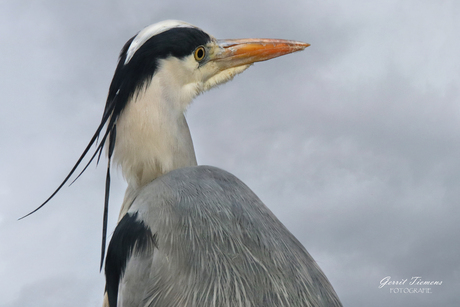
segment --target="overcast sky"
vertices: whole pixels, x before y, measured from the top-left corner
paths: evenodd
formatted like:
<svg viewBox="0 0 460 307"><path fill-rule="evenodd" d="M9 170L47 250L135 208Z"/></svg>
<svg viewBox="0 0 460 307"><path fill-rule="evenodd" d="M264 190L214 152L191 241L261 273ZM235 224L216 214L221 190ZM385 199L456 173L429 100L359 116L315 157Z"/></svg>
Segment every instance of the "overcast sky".
<svg viewBox="0 0 460 307"><path fill-rule="evenodd" d="M66 187L42 210L20 222L16 219L35 208L53 192L77 159L98 125L120 49L128 39L145 26L166 19L179 19L195 24L218 38L266 37L300 40L312 44L305 51L257 64L231 82L198 97L187 113L199 163L217 166L235 174L255 192L303 244L325 272L345 306L405 306L459 306L460 268L460 90L460 2L407 0L373 1L246 1L186 1L2 0L0 4L0 162L0 307L44 306L53 307L101 306L105 278L99 271L105 162L97 168L93 166L70 188ZM112 188L109 233L113 231L125 188L121 174L115 170ZM379 287L381 280L388 276L395 281L408 280L402 288L431 288L426 294L391 293L393 286ZM443 283L436 286L408 285L412 277Z"/></svg>

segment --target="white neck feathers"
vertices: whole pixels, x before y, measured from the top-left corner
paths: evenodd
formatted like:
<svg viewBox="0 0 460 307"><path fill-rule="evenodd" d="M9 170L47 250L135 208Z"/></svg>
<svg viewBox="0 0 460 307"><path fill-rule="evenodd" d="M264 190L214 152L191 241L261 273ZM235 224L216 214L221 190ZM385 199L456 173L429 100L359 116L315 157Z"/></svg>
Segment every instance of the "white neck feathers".
<svg viewBox="0 0 460 307"><path fill-rule="evenodd" d="M196 89L173 88L177 83L171 82L165 72L170 70L160 68L158 72L148 85L137 93L133 97L127 104L117 121L117 132L114 153L114 162L121 166L124 177L132 188L138 189L158 177L174 169L197 165L196 159L190 132L184 114L187 106L196 95Z"/></svg>

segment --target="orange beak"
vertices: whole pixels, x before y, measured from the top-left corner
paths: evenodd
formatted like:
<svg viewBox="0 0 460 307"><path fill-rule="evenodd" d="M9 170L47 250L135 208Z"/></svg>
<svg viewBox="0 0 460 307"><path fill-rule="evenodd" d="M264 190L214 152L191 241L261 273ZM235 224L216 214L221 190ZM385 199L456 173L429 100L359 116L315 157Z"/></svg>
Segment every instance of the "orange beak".
<svg viewBox="0 0 460 307"><path fill-rule="evenodd" d="M216 54L212 60L218 63L223 69L245 65L249 65L253 63L267 60L291 53L303 50L311 44L295 41L279 39L229 39L227 40L219 40L217 41L220 48L220 52Z"/></svg>

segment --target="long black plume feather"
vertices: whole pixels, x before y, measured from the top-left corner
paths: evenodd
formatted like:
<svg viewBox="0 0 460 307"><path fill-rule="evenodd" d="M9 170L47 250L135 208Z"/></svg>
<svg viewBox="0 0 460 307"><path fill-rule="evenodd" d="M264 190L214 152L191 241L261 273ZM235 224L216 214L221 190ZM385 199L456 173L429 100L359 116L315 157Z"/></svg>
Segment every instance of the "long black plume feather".
<svg viewBox="0 0 460 307"><path fill-rule="evenodd" d="M97 147L94 153L91 157L90 159L83 169L76 178L72 181L70 185L72 185L83 173L91 163L94 159L97 154L98 156L97 164L99 163L99 159L104 147L107 137L111 131L112 130L114 129L115 125L114 121L112 124L112 119L111 119L108 126L109 127L113 127L111 129L107 128L107 129L104 135L101 140L100 144Z"/></svg>
<svg viewBox="0 0 460 307"><path fill-rule="evenodd" d="M124 46L121 51L117 67L111 83L103 115L100 123L96 131L85 149L77 161L68 174L54 192L39 206L34 210L20 218L20 220L36 212L49 202L61 189L69 180L75 172L93 145L97 143L101 135L102 130L106 125L106 130L92 155L89 160L78 175L71 183L75 182L86 170L96 157L98 163L101 157L103 149L106 144L108 139L108 161L105 193L101 258L101 268L104 257L106 241L108 209L109 202L110 180L110 170L111 160L115 145L116 135L116 124L118 119L128 102L137 92L141 91L153 76L158 66L158 60L170 56L174 56L180 58L187 56L196 48L197 40L203 45L211 38L199 29L189 28L174 28L154 36L142 45L130 59L126 63L127 52L132 42L136 36L132 37ZM178 40L182 43L177 44Z"/></svg>
<svg viewBox="0 0 460 307"><path fill-rule="evenodd" d="M39 206L34 210L20 218L20 220L38 211L52 199L61 189L75 172L87 154L91 147L99 138L102 130L109 120L105 134L92 157L77 177L71 184L84 172L97 154L102 152L106 140L108 135L113 129L119 116L124 108L135 89L130 89L128 88L123 90L120 88L124 85L121 77L126 69L124 64L126 57L126 53L134 37L132 37L125 45L121 51L116 70L109 88L109 92L101 121L96 131L78 160L64 179L54 192ZM121 99L119 94L121 90L125 93Z"/></svg>
<svg viewBox="0 0 460 307"><path fill-rule="evenodd" d="M70 178L73 174L84 158L87 154L89 150L94 143L96 139L99 135L104 126L107 119L104 120L106 121L103 120L96 131L92 138L83 152L73 167L65 178L62 182L57 188L42 204L32 211L25 215L19 218L19 220L20 220L36 212L49 202L60 190Z"/></svg>
<svg viewBox="0 0 460 307"><path fill-rule="evenodd" d="M73 167L65 178L53 193L38 207L29 213L18 219L20 220L38 211L52 199L61 189L74 173L93 145L100 136L102 130L110 118L105 134L90 160L77 177L71 184L84 172L97 154L102 152L107 137L116 125L116 121L127 103L128 99L133 95L135 88L126 88L122 89L122 87L126 87L121 76L125 75L126 68L124 64L126 57L126 53L134 37L132 37L124 46L120 54L118 64L114 76L110 85L109 91L105 107L101 121L96 131L85 149ZM124 94L120 99L120 92Z"/></svg>
<svg viewBox="0 0 460 307"><path fill-rule="evenodd" d="M105 196L104 205L103 221L102 238L101 251L100 268L100 272L102 269L103 263L104 263L106 244L107 233L108 215L109 198L110 190L110 159L109 157L108 162L106 178Z"/></svg>
<svg viewBox="0 0 460 307"><path fill-rule="evenodd" d="M105 255L106 243L107 234L108 214L109 201L110 189L110 170L111 160L115 145L116 135L116 125L114 125L110 133L109 141L108 158L107 173L106 178L105 199L104 204L103 223L102 240L101 251L100 270L102 270Z"/></svg>
<svg viewBox="0 0 460 307"><path fill-rule="evenodd" d="M70 171L61 183L56 189L42 204L32 211L18 219L21 220L36 212L48 203L61 189L69 180L87 155L90 149L99 139L104 126L106 126L106 130L95 151L83 169L71 183L72 184L79 178L88 167L97 155L99 160L108 136L109 138L109 156L107 170L104 207L101 256L101 266L105 255L105 251L107 228L110 182L110 173L111 157L114 151L116 135L115 128L117 120L132 95L137 88L131 84L126 84L123 80L122 76L126 75L126 67L124 63L126 58L127 51L134 37L132 37L125 45L121 51L116 70L110 86L105 108L99 126L81 155Z"/></svg>

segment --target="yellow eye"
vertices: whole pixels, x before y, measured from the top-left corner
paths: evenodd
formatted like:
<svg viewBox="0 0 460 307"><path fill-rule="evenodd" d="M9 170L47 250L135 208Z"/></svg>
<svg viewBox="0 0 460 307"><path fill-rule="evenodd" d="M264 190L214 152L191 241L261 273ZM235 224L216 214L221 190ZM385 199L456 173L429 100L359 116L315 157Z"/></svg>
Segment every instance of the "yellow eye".
<svg viewBox="0 0 460 307"><path fill-rule="evenodd" d="M202 46L200 46L195 49L194 56L196 61L200 61L204 59L206 52L205 53L205 48Z"/></svg>

